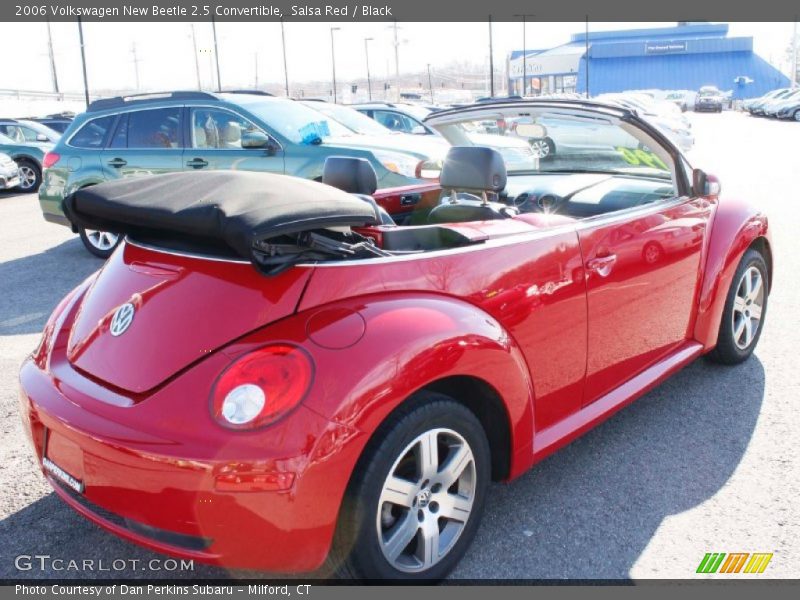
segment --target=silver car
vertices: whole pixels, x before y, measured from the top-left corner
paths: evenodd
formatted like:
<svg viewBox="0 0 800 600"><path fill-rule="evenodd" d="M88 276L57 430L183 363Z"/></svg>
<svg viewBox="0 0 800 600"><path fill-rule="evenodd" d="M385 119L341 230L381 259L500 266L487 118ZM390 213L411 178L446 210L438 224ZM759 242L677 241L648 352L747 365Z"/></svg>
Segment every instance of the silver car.
<svg viewBox="0 0 800 600"><path fill-rule="evenodd" d="M6 154L0 152L0 190L5 190L17 187L20 183L19 171L16 162Z"/></svg>

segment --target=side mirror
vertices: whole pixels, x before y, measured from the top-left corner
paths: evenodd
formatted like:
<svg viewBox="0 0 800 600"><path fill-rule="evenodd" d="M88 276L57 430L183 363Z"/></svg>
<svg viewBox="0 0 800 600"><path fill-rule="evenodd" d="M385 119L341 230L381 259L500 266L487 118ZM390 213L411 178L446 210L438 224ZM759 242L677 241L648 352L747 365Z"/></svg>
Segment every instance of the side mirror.
<svg viewBox="0 0 800 600"><path fill-rule="evenodd" d="M721 192L721 185L716 176L706 173L700 169L694 169L693 174L693 182L692 186L694 194L698 196L717 198Z"/></svg>
<svg viewBox="0 0 800 600"><path fill-rule="evenodd" d="M427 134L427 132L425 128L421 125L416 125L411 129L411 133L415 135L423 135Z"/></svg>
<svg viewBox="0 0 800 600"><path fill-rule="evenodd" d="M270 139L266 134L260 131L250 131L242 134L241 143L243 148L251 149L268 148L270 145Z"/></svg>
<svg viewBox="0 0 800 600"><path fill-rule="evenodd" d="M48 140L47 136L43 134L40 133L36 135L36 141L39 142L47 142Z"/></svg>

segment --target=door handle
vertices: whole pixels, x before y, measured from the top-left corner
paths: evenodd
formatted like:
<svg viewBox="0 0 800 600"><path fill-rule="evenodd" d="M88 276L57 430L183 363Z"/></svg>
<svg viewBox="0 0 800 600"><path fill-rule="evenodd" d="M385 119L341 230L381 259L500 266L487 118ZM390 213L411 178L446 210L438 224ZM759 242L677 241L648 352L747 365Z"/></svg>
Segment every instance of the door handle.
<svg viewBox="0 0 800 600"><path fill-rule="evenodd" d="M188 167L197 168L201 168L206 167L209 163L205 160L201 158L194 158L186 163Z"/></svg>
<svg viewBox="0 0 800 600"><path fill-rule="evenodd" d="M116 168L120 168L126 165L127 165L127 161L121 158L114 158L108 162L108 165L113 167Z"/></svg>
<svg viewBox="0 0 800 600"><path fill-rule="evenodd" d="M589 271L593 271L602 277L608 276L617 260L617 255L611 254L606 256L598 257L589 260L586 264L586 269Z"/></svg>

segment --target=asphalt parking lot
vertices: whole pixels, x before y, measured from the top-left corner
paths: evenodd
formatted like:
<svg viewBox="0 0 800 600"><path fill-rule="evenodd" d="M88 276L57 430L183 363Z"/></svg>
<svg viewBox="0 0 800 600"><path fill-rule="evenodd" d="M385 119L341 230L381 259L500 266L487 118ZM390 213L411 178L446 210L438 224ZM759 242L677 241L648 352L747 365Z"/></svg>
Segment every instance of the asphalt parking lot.
<svg viewBox="0 0 800 600"><path fill-rule="evenodd" d="M511 484L492 486L480 530L473 546L452 576L458 578L611 579L692 578L705 552L766 552L775 554L762 578L796 578L800 569L800 411L797 404L800 391L800 217L800 163L797 152L800 123L768 121L734 113L690 114L698 144L690 154L693 164L719 176L725 196L740 196L765 208L774 232L775 279L764 334L754 357L739 367L725 368L698 361L608 421ZM67 229L42 221L36 197L0 193L0 541L0 579L39 578L175 577L188 578L227 577L227 572L197 564L192 572L155 571L141 566L157 555L120 540L83 519L59 501L39 473L17 417L17 371L22 358L34 347L48 314L66 292L101 265ZM44 555L64 559L140 559L140 567L123 571L82 572L15 568L17 555Z"/></svg>

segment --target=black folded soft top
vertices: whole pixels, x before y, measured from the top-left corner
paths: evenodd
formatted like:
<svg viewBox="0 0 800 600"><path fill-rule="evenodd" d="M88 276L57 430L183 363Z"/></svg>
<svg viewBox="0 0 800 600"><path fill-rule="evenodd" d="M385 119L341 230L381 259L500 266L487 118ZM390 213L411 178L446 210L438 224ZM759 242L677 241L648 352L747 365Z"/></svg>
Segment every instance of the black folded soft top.
<svg viewBox="0 0 800 600"><path fill-rule="evenodd" d="M254 246L258 242L298 233L332 227L361 226L380 222L372 205L354 196L323 184L294 177L265 173L234 171L176 173L123 179L81 189L68 196L64 202L64 212L71 222L78 227L159 239L180 239L213 245L224 244L243 257L253 261Z"/></svg>

